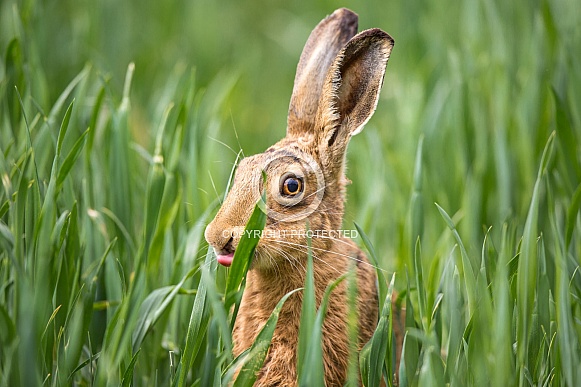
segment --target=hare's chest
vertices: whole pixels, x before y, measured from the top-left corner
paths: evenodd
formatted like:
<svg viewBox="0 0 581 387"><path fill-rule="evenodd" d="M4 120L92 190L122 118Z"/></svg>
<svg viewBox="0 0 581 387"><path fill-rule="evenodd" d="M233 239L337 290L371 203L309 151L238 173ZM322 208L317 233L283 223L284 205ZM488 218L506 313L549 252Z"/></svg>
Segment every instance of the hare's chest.
<svg viewBox="0 0 581 387"><path fill-rule="evenodd" d="M250 275L247 282L247 287L242 298L239 311L236 320L233 332L234 350L236 356L246 349L251 347L257 336L268 320L280 298L272 292L266 292L262 289L256 287ZM285 303L280 313L274 334L273 333L271 352L276 347L280 345L296 349L296 341L299 327L301 306L300 301L300 297L292 295Z"/></svg>

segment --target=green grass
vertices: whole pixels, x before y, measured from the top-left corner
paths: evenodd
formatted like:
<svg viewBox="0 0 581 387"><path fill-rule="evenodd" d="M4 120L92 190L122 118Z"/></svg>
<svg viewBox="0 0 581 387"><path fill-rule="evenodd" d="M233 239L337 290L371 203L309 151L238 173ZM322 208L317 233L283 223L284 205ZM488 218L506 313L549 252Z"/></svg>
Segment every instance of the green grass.
<svg viewBox="0 0 581 387"><path fill-rule="evenodd" d="M267 349L276 313L251 351L234 360L230 335L245 267L231 278L209 253L202 234L223 196L240 149L247 155L260 152L283 136L295 66L309 31L338 5L329 1L296 4L280 1L167 3L148 0L137 2L46 1L0 1L0 359L0 385L218 385L232 379L234 365L257 368ZM366 386L378 385L380 375L399 371L401 385L577 385L581 380L581 216L581 62L581 16L575 1L450 1L344 2L360 14L360 28L381 27L396 39L377 112L362 134L353 138L348 156L350 180L345 229L360 229L359 244L380 264L380 329L363 352L359 368ZM325 311L309 303L304 309L300 342L300 378L309 386L317 381L319 327ZM393 369L390 295L395 288L407 310L407 332L400 370ZM252 384L252 372L242 373L238 385ZM350 381L358 370L351 356ZM305 283L306 300L313 284Z"/></svg>

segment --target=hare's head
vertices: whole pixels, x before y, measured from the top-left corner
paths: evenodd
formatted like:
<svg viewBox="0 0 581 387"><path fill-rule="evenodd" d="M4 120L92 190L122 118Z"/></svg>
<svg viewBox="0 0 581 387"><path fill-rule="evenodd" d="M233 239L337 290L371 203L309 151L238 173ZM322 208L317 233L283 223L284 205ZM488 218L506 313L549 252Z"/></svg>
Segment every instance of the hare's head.
<svg viewBox="0 0 581 387"><path fill-rule="evenodd" d="M346 9L339 9L322 21L312 32L305 46L298 65L289 110L286 137L263 153L243 159L238 166L230 192L215 218L207 227L205 237L215 250L220 264L229 265L245 226L261 193L265 191L268 214L267 222L253 260L253 267L262 270L274 269L285 260L292 264L306 255L307 230L311 230L313 253L328 250L338 234L342 222L346 179L344 175L345 154L350 137L360 132L376 108L386 66L393 44L393 38L377 28L357 33L357 15ZM261 176L264 170L266 180Z"/></svg>

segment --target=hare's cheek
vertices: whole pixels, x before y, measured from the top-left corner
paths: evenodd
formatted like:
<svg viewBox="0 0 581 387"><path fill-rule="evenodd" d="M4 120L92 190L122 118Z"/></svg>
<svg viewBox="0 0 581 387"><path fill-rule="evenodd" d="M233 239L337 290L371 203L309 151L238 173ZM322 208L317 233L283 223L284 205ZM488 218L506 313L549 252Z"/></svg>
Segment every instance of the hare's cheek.
<svg viewBox="0 0 581 387"><path fill-rule="evenodd" d="M271 269L273 266L278 264L278 259L281 259L280 255L280 249L275 246L271 241L265 240L264 235L260 240L256 248L254 256L250 264L250 269L267 270Z"/></svg>

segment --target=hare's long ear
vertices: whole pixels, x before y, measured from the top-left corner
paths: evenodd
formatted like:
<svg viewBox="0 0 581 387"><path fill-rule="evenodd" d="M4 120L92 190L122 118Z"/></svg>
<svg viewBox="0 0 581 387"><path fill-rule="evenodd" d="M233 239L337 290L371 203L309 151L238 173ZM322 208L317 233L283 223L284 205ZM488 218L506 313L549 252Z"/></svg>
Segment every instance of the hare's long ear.
<svg viewBox="0 0 581 387"><path fill-rule="evenodd" d="M344 46L357 32L358 16L348 9L341 8L320 22L311 33L305 45L298 64L289 108L287 136L299 136L307 132L313 131L314 124L324 82L328 71L338 53Z"/></svg>
<svg viewBox="0 0 581 387"><path fill-rule="evenodd" d="M324 164L324 169L327 173L342 172L344 155L350 137L360 132L375 111L377 104L388 60L395 41L388 34L379 29L371 29L362 32L352 38L337 56L327 75L319 105L316 122L319 153Z"/></svg>

